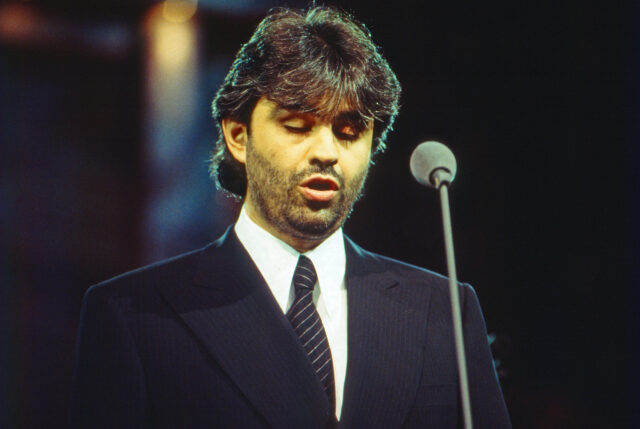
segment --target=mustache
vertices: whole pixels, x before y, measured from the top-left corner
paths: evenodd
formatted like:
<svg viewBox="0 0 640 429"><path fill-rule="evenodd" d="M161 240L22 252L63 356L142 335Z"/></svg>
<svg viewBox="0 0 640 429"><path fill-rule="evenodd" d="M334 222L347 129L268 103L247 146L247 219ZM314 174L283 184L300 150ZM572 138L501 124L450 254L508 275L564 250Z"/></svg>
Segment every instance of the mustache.
<svg viewBox="0 0 640 429"><path fill-rule="evenodd" d="M304 169L299 172L295 173L291 178L292 183L296 184L301 182L306 179L310 176L316 174L320 174L330 176L336 180L339 184L342 189L344 187L345 183L344 177L336 172L332 165L324 166L318 165L314 165Z"/></svg>

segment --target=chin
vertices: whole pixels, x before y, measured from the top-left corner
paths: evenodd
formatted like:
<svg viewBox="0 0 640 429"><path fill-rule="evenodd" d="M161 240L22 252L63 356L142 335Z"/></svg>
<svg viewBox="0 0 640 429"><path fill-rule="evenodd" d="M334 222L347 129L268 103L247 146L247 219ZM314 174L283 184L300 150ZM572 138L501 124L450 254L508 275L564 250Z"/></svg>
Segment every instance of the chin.
<svg viewBox="0 0 640 429"><path fill-rule="evenodd" d="M339 228L341 224L338 216L324 216L321 214L316 213L316 215L309 216L304 219L288 219L288 225L292 230L294 236L301 239L317 240L326 238Z"/></svg>

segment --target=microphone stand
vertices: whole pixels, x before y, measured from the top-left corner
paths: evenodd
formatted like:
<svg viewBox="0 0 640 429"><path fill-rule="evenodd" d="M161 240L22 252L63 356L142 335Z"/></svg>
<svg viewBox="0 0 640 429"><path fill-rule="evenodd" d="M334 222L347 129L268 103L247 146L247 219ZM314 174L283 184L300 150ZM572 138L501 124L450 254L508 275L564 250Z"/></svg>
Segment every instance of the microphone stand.
<svg viewBox="0 0 640 429"><path fill-rule="evenodd" d="M449 180L443 180L449 173L440 169L438 169L432 173L432 178L440 192L446 257L447 263L450 295L458 371L464 423L464 429L473 429L466 361L462 325L458 284L455 263L448 192Z"/></svg>

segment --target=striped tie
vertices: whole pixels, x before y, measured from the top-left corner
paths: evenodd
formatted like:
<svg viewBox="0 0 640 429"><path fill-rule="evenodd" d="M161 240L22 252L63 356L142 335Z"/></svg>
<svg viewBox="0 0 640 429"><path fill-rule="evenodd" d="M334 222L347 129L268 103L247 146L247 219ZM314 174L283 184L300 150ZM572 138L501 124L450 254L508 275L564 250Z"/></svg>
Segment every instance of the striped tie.
<svg viewBox="0 0 640 429"><path fill-rule="evenodd" d="M301 343L305 350L320 382L328 396L331 407L335 410L335 398L334 377L332 359L326 334L321 320L313 302L313 290L317 277L312 261L301 254L295 271L293 281L295 292L294 301L287 313L287 317L291 323L299 338Z"/></svg>

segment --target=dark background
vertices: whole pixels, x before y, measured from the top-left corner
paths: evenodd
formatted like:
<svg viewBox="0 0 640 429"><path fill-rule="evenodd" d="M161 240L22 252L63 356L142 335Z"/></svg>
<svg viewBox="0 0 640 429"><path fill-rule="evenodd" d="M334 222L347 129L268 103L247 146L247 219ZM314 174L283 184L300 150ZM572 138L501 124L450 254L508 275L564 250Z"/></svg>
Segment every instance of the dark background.
<svg viewBox="0 0 640 429"><path fill-rule="evenodd" d="M419 187L410 176L407 162L415 144L432 138L446 142L458 157L459 173L450 193L459 278L474 285L484 309L489 331L497 336L494 345L506 400L515 428L631 428L640 426L639 352L640 256L639 205L640 115L640 6L636 3L557 0L553 2L474 1L422 2L334 1L366 23L403 85L402 109L387 149L372 169L365 196L344 228L349 236L368 249L445 273L439 203L436 192ZM209 104L240 43L247 39L267 7L284 2L204 0L193 21L200 34L196 109L191 122L177 124L159 137L148 130L161 130L149 101L145 24L153 1L1 1L0 6L0 428L64 428L70 393L74 344L82 296L87 286L156 259L200 246L215 238L234 217L237 206L216 192L207 175L205 159L216 137L214 124L209 118ZM158 143L175 148L162 163L151 155Z"/></svg>

